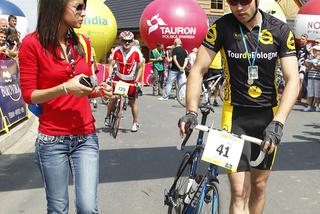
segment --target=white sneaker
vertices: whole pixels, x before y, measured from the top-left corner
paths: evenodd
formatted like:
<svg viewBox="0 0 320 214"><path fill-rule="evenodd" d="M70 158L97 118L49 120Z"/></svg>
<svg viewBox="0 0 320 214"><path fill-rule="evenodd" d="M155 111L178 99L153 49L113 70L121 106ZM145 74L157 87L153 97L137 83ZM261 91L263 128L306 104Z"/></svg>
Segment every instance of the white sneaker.
<svg viewBox="0 0 320 214"><path fill-rule="evenodd" d="M307 112L311 112L312 111L312 107L310 106L308 106L302 111Z"/></svg>
<svg viewBox="0 0 320 214"><path fill-rule="evenodd" d="M161 97L157 99L160 101L167 101L169 99L167 98Z"/></svg>
<svg viewBox="0 0 320 214"><path fill-rule="evenodd" d="M137 123L133 123L132 127L131 132L137 132L139 127L139 124Z"/></svg>

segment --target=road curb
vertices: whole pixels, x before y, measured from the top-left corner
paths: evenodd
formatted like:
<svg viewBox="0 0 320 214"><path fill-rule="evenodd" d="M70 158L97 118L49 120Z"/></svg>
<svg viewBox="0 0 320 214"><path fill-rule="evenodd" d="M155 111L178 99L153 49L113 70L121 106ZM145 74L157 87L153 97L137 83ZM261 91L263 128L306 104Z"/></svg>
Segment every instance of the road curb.
<svg viewBox="0 0 320 214"><path fill-rule="evenodd" d="M37 118L33 115L31 113L31 117L15 127L10 130L9 133L1 135L0 138L0 154L2 154L7 150L14 145L19 142L32 126L33 123L37 122Z"/></svg>

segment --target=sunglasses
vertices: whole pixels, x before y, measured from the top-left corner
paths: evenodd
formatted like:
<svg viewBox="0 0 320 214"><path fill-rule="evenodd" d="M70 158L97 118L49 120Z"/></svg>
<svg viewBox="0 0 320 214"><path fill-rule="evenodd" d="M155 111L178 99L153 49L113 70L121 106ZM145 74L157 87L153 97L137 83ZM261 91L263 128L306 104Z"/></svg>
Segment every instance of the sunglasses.
<svg viewBox="0 0 320 214"><path fill-rule="evenodd" d="M237 6L239 4L243 6L245 6L251 3L253 1L251 0L227 0L228 4L232 6Z"/></svg>
<svg viewBox="0 0 320 214"><path fill-rule="evenodd" d="M123 43L128 43L129 44L133 42L133 40L122 40Z"/></svg>
<svg viewBox="0 0 320 214"><path fill-rule="evenodd" d="M84 10L86 10L86 5L84 4L78 4L75 8L76 12L80 12L80 13Z"/></svg>

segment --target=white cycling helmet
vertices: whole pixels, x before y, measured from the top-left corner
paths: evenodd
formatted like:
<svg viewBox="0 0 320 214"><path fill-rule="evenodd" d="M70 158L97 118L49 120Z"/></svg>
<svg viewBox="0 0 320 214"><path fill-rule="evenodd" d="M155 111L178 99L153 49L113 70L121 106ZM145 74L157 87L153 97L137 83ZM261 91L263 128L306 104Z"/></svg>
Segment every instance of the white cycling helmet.
<svg viewBox="0 0 320 214"><path fill-rule="evenodd" d="M133 40L134 38L134 34L132 32L128 31L124 31L120 33L119 38L119 39L124 40Z"/></svg>

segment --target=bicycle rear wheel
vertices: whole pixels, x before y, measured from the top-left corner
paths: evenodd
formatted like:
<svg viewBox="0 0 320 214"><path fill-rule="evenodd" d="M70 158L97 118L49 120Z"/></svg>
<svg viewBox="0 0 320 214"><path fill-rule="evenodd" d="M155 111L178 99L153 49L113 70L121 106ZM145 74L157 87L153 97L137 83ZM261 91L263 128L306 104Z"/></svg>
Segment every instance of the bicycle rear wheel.
<svg viewBox="0 0 320 214"><path fill-rule="evenodd" d="M197 204L196 213L199 214L219 214L220 212L220 202L219 191L218 186L216 182L209 182L211 183L207 184L204 195L204 200ZM200 208L200 213L199 210L199 206Z"/></svg>
<svg viewBox="0 0 320 214"><path fill-rule="evenodd" d="M114 126L112 133L113 137L116 138L117 136L120 125L121 118L122 114L124 99L125 98L121 96L117 99L119 99L119 103L118 101L117 104L115 113L116 115L115 119Z"/></svg>
<svg viewBox="0 0 320 214"><path fill-rule="evenodd" d="M186 82L184 83L182 83L176 91L176 97L178 102L184 107L186 106Z"/></svg>
<svg viewBox="0 0 320 214"><path fill-rule="evenodd" d="M191 154L187 152L184 156L180 165L178 169L176 177L174 181L174 184L172 188L171 195L176 206L170 205L169 206L168 210L168 214L181 214L183 210L184 206L184 200L186 195L186 191L189 178L189 174L191 170L191 166L192 162Z"/></svg>

